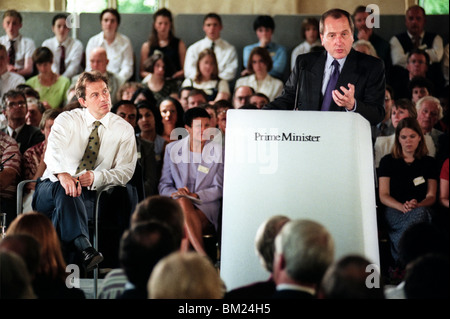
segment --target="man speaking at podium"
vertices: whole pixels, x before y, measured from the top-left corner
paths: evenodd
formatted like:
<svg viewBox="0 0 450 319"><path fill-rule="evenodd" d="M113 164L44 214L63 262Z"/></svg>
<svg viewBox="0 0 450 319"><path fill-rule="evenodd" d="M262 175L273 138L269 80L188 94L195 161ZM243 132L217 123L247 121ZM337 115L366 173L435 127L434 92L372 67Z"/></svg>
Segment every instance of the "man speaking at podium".
<svg viewBox="0 0 450 319"><path fill-rule="evenodd" d="M353 22L349 13L340 9L331 9L323 14L320 21L320 38L325 51L308 53L298 56L293 71L285 84L282 94L273 101L265 106L264 109L285 110L337 111L357 112L369 121L371 125L375 125L383 120L385 113L384 107L385 87L385 70L382 60L356 51L352 49L354 29Z"/></svg>

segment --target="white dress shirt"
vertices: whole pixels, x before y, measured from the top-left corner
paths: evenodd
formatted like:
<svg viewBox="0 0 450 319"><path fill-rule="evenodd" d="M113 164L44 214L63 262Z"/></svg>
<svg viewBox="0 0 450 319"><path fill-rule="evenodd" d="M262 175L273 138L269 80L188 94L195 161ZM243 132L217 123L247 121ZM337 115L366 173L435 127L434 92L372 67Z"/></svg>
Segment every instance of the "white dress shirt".
<svg viewBox="0 0 450 319"><path fill-rule="evenodd" d="M14 89L20 84L26 83L25 82L25 78L19 74L12 72L6 72L1 75L0 76L0 98L2 97L4 93L8 92L10 90Z"/></svg>
<svg viewBox="0 0 450 319"><path fill-rule="evenodd" d="M251 73L251 75L239 78L236 82L235 87L244 86L249 86L253 88L257 92L265 94L268 98L272 101L278 96L280 95L282 91L284 86L282 81L267 74L267 75L263 81L257 81L255 75Z"/></svg>
<svg viewBox="0 0 450 319"><path fill-rule="evenodd" d="M36 49L34 41L30 38L24 37L20 35L16 38L12 40L17 41L14 43L15 51L15 68L20 70L24 68L26 59L31 58L33 53ZM5 35L0 38L0 44L3 44L6 48L7 52L10 47L10 40L8 36L9 35Z"/></svg>
<svg viewBox="0 0 450 319"><path fill-rule="evenodd" d="M311 44L309 42L305 41L303 42L293 49L291 56L291 69L292 71L295 66L296 59L298 55L308 53L310 52L312 47L319 46L321 46L321 43L319 38L318 40Z"/></svg>
<svg viewBox="0 0 450 319"><path fill-rule="evenodd" d="M101 124L98 130L100 142L100 148L94 171L94 182L90 189L95 190L100 186L106 184L119 185L124 185L131 179L135 169L137 158L137 152L136 141L133 127L121 117L110 112L100 120ZM87 143L92 130L95 119L86 108L78 108L71 111L62 112L55 120L50 134L44 160L47 166L42 178L43 180L48 178L54 182L58 180L55 174L66 172L74 176L78 166L84 154Z"/></svg>
<svg viewBox="0 0 450 319"><path fill-rule="evenodd" d="M217 59L220 78L227 81L231 81L235 79L238 66L238 56L235 47L223 39L220 38L214 41L215 45L214 50ZM205 38L196 42L190 46L187 49L184 67L184 72L185 78L195 78L197 61L201 51L207 48L211 48L212 42L207 36Z"/></svg>
<svg viewBox="0 0 450 319"><path fill-rule="evenodd" d="M391 54L392 64L401 66L406 69L407 62L408 52L404 52L404 50L400 42L396 36L393 36L390 40ZM426 50L426 45L419 46L420 49L425 49L425 51L430 57L430 63L440 62L443 56L444 50L443 41L441 36L436 35L434 39L432 48L427 48ZM408 36L412 39L414 37L407 31ZM425 33L424 31L421 35L421 41L422 41Z"/></svg>
<svg viewBox="0 0 450 319"><path fill-rule="evenodd" d="M116 33L114 41L110 44L104 39L104 35L103 31L98 34L90 38L86 47L86 71L91 71L89 56L92 50L98 47L102 47L106 49L107 55L109 62L107 68L107 70L122 78L123 82L128 81L133 74L134 63L133 60L133 48L131 42L128 37L120 33Z"/></svg>
<svg viewBox="0 0 450 319"><path fill-rule="evenodd" d="M79 40L68 37L65 41L61 43L65 48L65 71L62 75L70 79L77 74L81 73L82 69L81 67L81 63L84 52L83 44ZM60 66L61 49L60 44L55 36L45 40L42 44L42 46L48 47L52 52L54 56L53 58L52 71L59 74Z"/></svg>

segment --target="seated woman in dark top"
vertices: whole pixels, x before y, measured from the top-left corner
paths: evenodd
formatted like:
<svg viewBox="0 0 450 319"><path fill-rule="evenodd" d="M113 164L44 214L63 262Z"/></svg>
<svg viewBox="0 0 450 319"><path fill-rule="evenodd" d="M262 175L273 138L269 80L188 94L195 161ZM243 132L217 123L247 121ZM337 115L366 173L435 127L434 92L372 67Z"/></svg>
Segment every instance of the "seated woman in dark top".
<svg viewBox="0 0 450 319"><path fill-rule="evenodd" d="M391 250L392 256L397 263L398 260L398 243L405 230L413 224L420 222L431 222L431 207L436 202L437 186L439 171L435 159L429 156L422 131L416 119L412 118L404 118L397 124L395 135L395 142L392 152L381 159L379 170L379 194L381 202L385 206L385 215L389 230L389 235L391 242Z"/></svg>

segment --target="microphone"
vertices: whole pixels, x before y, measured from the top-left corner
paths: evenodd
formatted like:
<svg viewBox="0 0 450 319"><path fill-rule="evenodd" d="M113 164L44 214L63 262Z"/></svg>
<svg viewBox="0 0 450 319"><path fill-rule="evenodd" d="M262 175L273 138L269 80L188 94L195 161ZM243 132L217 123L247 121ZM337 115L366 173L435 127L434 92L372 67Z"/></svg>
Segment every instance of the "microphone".
<svg viewBox="0 0 450 319"><path fill-rule="evenodd" d="M0 172L3 171L4 167L4 164L8 161L13 157L16 155L14 154L13 154L8 158L4 160L4 161L0 163Z"/></svg>
<svg viewBox="0 0 450 319"><path fill-rule="evenodd" d="M299 81L297 82L295 100L294 105L294 109L292 110L297 110L299 109L298 105L298 100L300 91L303 91L304 79L304 73L306 63L304 59L302 59L300 63L299 70ZM300 104L299 106L301 106L302 102L300 99Z"/></svg>

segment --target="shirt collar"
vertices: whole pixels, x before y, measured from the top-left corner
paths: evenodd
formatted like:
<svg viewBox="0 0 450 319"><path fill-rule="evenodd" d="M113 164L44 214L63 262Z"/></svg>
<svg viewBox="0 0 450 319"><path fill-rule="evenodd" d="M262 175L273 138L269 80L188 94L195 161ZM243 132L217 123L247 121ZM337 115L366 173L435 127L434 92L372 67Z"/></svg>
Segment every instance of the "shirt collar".
<svg viewBox="0 0 450 319"><path fill-rule="evenodd" d="M310 295L315 295L315 289L310 287L303 286L303 285L294 284L290 284L284 283L286 284L280 284L276 286L276 290L295 290L302 291L312 294Z"/></svg>
<svg viewBox="0 0 450 319"><path fill-rule="evenodd" d="M412 34L407 31L407 33L410 39L413 39L414 37ZM421 35L420 33L420 39L423 39L424 37L425 31L422 31Z"/></svg>
<svg viewBox="0 0 450 319"><path fill-rule="evenodd" d="M11 128L8 124L7 128L9 135L12 136L12 133L15 131L18 135L19 133L25 125L26 124L24 124L20 126L15 129Z"/></svg>
<svg viewBox="0 0 450 319"><path fill-rule="evenodd" d="M332 57L329 53L327 53L326 68L327 69L329 69L330 68L332 63L335 59L336 58ZM342 70L342 68L346 60L347 56L341 59L336 59L337 60L340 66L340 70Z"/></svg>
<svg viewBox="0 0 450 319"><path fill-rule="evenodd" d="M111 112L108 112L103 118L99 120L94 117L89 111L87 108L84 108L84 116L88 127L91 127L95 121L100 121L101 124L106 128L107 128L110 120L111 114Z"/></svg>

